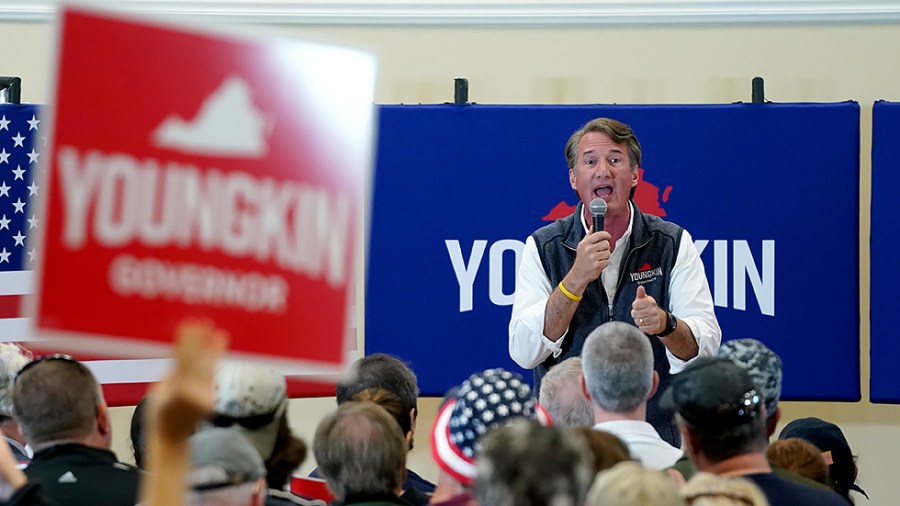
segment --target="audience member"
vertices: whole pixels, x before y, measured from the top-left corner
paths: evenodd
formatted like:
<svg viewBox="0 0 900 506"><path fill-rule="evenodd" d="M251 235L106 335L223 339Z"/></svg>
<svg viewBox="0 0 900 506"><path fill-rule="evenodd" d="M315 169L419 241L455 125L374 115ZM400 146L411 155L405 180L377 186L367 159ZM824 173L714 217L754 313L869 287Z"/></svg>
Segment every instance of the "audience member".
<svg viewBox="0 0 900 506"><path fill-rule="evenodd" d="M29 481L40 485L50 500L61 506L67 504L106 506L131 506L136 504L140 472L137 468L118 462L114 454L109 450L112 436L108 409L99 385L90 370L78 361L64 355L54 355L33 361L21 369L15 381L12 395L16 419L34 453L32 461L25 471Z"/></svg>
<svg viewBox="0 0 900 506"><path fill-rule="evenodd" d="M349 375L337 384L336 398L338 405L352 400L364 390L375 388L383 389L399 397L410 420L409 425L408 451L413 450L417 414L418 388L416 375L404 362L393 356L381 353L375 353L359 359L354 363ZM435 484L423 478L412 470L407 469L403 490L415 489L430 494L435 491ZM315 469L310 475L315 477L317 473Z"/></svg>
<svg viewBox="0 0 900 506"><path fill-rule="evenodd" d="M262 506L266 500L266 468L258 451L241 432L230 428L209 427L199 431L190 438L190 468L187 476L188 492L185 504L192 506Z"/></svg>
<svg viewBox="0 0 900 506"><path fill-rule="evenodd" d="M623 441L614 435L608 432L595 430L588 427L577 427L569 429L585 438L593 455L594 469L594 474L612 467L620 462L632 460L629 450Z"/></svg>
<svg viewBox="0 0 900 506"><path fill-rule="evenodd" d="M489 432L482 439L481 448L476 457L477 476L474 487L477 500L480 505L501 506L582 506L594 476L591 456L580 438L573 432L560 428L542 426L532 421L519 419Z"/></svg>
<svg viewBox="0 0 900 506"><path fill-rule="evenodd" d="M477 475L475 457L480 447L481 438L496 427L503 426L518 418L536 419L543 424L549 424L549 417L542 407L534 401L530 387L519 374L497 368L487 370L472 375L447 395L432 427L431 440L432 455L439 468L439 482L431 503L444 506L471 504L473 500L471 488Z"/></svg>
<svg viewBox="0 0 900 506"><path fill-rule="evenodd" d="M25 439L14 417L14 409L12 397L13 384L17 374L32 358L30 351L12 343L0 343L0 427L16 461L20 463L28 463L31 459L31 450L27 447Z"/></svg>
<svg viewBox="0 0 900 506"><path fill-rule="evenodd" d="M654 395L659 384L659 377L653 366L653 352L648 337L635 326L620 322L608 322L598 327L588 335L582 351L584 395L592 401L595 424L594 429L609 432L620 438L628 447L631 455L651 469L664 469L673 465L682 455L682 451L662 439L653 426L646 421L647 400Z"/></svg>
<svg viewBox="0 0 900 506"><path fill-rule="evenodd" d="M216 373L217 400L214 415L211 420L214 425L221 427L233 427L244 435L255 447L265 462L268 487L266 506L315 505L324 505L323 501L304 498L291 494L286 488L293 472L305 459L307 451L306 443L292 434L287 418L286 382L283 374L268 366L246 362L228 361L221 364Z"/></svg>
<svg viewBox="0 0 900 506"><path fill-rule="evenodd" d="M590 401L585 398L581 386L580 379L582 372L582 362L580 357L572 357L552 367L542 379L539 397L539 402L549 413L556 427L589 427L594 424L592 407Z"/></svg>
<svg viewBox="0 0 900 506"><path fill-rule="evenodd" d="M346 402L339 405L335 412L326 416L317 426L313 448L320 472L342 506L361 504L370 506L407 505L399 496L402 490L407 450L407 443L396 422L382 407L370 402Z"/></svg>
<svg viewBox="0 0 900 506"><path fill-rule="evenodd" d="M361 402L372 402L384 408L398 424L408 445L412 437L411 418L405 408L404 404L400 398L387 390L381 389L368 389L361 392L354 397L354 401ZM426 493L413 487L405 489L400 497L412 506L423 506L429 503L431 497Z"/></svg>
<svg viewBox="0 0 900 506"><path fill-rule="evenodd" d="M680 429L685 442L686 452L698 470L716 474L747 477L762 489L772 506L793 505L837 506L844 503L837 494L791 482L773 473L765 454L767 443L767 424L763 399L750 376L744 369L727 359L700 357L674 377L672 385L664 397L664 403L675 408Z"/></svg>
<svg viewBox="0 0 900 506"><path fill-rule="evenodd" d="M767 499L760 489L753 483L745 478L720 476L714 474L702 472L694 475L681 490L682 495L689 506L769 506Z"/></svg>
<svg viewBox="0 0 900 506"><path fill-rule="evenodd" d="M823 458L820 450L810 442L799 438L788 438L770 443L766 451L766 456L771 463L791 472L795 473L823 484L827 486L832 487L828 466Z"/></svg>
<svg viewBox="0 0 900 506"><path fill-rule="evenodd" d="M767 416L767 438L773 435L781 415L779 404L781 392L783 370L781 358L763 343L755 339L749 338L726 341L719 349L717 353L719 357L726 358L746 371L764 400ZM831 488L818 482L782 468L775 463L769 462L773 472L783 478L805 485L824 489ZM676 463L673 468L687 479L691 478L697 470L686 456Z"/></svg>
<svg viewBox="0 0 900 506"><path fill-rule="evenodd" d="M861 493L868 499L867 495L856 483L858 472L856 460L842 431L837 425L814 417L796 419L786 425L779 436L779 439L783 439L797 437L808 441L821 450L822 456L829 468L833 489L848 501L852 503L853 501L850 495L851 490Z"/></svg>
<svg viewBox="0 0 900 506"><path fill-rule="evenodd" d="M684 506L685 502L681 498L678 488L674 480L666 474L660 471L645 468L636 462L623 462L597 475L587 497L586 506Z"/></svg>
<svg viewBox="0 0 900 506"><path fill-rule="evenodd" d="M139 469L146 469L146 463L145 459L146 451L146 427L147 407L149 403L149 395L144 395L135 407L132 416L130 426L130 436L135 464Z"/></svg>

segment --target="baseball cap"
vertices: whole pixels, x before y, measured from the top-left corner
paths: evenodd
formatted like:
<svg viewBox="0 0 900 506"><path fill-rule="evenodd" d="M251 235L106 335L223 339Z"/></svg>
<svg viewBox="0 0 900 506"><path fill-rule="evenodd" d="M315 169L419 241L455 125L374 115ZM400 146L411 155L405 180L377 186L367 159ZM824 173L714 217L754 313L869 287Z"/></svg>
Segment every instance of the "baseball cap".
<svg viewBox="0 0 900 506"><path fill-rule="evenodd" d="M471 375L450 395L440 409L432 429L431 437L433 458L440 468L465 485L471 485L476 477L475 456L480 448L480 438L491 429L508 424L512 420L523 418L536 420L544 425L550 425L550 417L532 396L531 388L521 375L499 368L495 368Z"/></svg>
<svg viewBox="0 0 900 506"><path fill-rule="evenodd" d="M661 403L664 408L674 409L690 426L709 432L720 432L750 422L760 415L763 400L747 371L725 358L703 357L694 360L681 372L673 376L671 386L663 395Z"/></svg>
<svg viewBox="0 0 900 506"><path fill-rule="evenodd" d="M868 496L855 482L856 474L855 461L848 443L840 428L834 424L815 417L808 417L795 420L787 424L782 431L777 439L801 438L815 445L822 453L823 458L828 465L832 482L836 490L854 490Z"/></svg>
<svg viewBox="0 0 900 506"><path fill-rule="evenodd" d="M255 448L239 431L230 428L208 427L194 434L190 439L191 469L188 478L190 488L196 491L209 490L253 482L266 475L266 470L261 457Z"/></svg>
<svg viewBox="0 0 900 506"><path fill-rule="evenodd" d="M730 360L747 371L765 402L767 416L771 417L776 411L780 397L782 386L783 367L780 357L764 344L756 339L745 338L724 342L718 351L716 355Z"/></svg>
<svg viewBox="0 0 900 506"><path fill-rule="evenodd" d="M281 417L285 412L287 405L285 378L283 374L269 366L247 362L227 361L221 364L216 372L216 401L212 423L220 427L232 427L241 431L259 452L263 459L268 459L273 452Z"/></svg>

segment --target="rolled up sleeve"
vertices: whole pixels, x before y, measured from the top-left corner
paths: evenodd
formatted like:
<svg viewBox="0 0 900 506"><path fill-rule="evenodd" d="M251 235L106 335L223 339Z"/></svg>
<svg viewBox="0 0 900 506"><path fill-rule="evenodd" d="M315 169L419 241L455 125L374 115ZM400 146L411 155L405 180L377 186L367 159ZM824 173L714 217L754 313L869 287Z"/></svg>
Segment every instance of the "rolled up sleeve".
<svg viewBox="0 0 900 506"><path fill-rule="evenodd" d="M550 356L558 357L561 353L561 347L564 337L555 342L546 338L543 333L546 305L553 288L542 266L534 239L529 236L526 240L520 264L517 273L515 294L509 328L509 352L511 357L519 366L529 369L534 368Z"/></svg>

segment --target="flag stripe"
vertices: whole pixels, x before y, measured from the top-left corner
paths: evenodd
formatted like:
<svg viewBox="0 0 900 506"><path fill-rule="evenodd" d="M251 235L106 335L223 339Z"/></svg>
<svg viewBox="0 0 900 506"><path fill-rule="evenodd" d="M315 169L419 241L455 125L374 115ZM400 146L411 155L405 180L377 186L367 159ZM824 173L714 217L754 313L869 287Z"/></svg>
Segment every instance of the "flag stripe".
<svg viewBox="0 0 900 506"><path fill-rule="evenodd" d="M21 316L21 308L22 296L16 295L0 295L0 318L17 318Z"/></svg>

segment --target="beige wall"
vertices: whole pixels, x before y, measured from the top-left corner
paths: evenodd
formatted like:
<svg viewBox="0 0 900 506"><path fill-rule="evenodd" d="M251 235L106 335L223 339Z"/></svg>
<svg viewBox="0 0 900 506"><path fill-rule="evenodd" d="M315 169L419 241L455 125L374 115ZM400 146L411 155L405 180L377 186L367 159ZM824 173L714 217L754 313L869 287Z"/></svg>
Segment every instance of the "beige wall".
<svg viewBox="0 0 900 506"><path fill-rule="evenodd" d="M334 28L279 28L272 30L287 35L369 49L380 58L380 75L376 96L379 103L428 103L452 101L454 77L468 77L471 86L470 100L481 103L724 103L750 99L750 79L758 74L766 78L767 98L777 102L858 100L862 106L861 181L861 236L835 239L858 241L861 255L863 398L868 398L868 293L871 103L878 98L900 100L900 69L893 54L900 45L900 27L893 25L855 25L851 26L809 26L593 28ZM784 403L785 421L802 416L820 416L841 424L860 459L860 483L869 493L872 506L892 504L896 486L894 459L900 452L900 407L862 403ZM44 24L0 24L0 73L22 76L24 101L47 103L52 29ZM291 407L292 424L309 442L319 416L333 407L333 399L293 400ZM432 478L436 474L429 458L427 434L437 402L432 399L422 402L418 442L411 467ZM115 449L122 457L128 456L127 424L131 408L114 409L116 429ZM177 91L177 75L170 90L161 90L159 100ZM761 167L761 177L777 185L777 174L769 174ZM822 238L823 245L836 238Z"/></svg>

